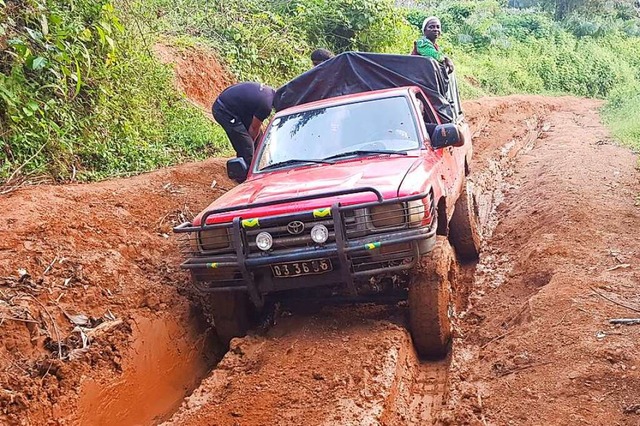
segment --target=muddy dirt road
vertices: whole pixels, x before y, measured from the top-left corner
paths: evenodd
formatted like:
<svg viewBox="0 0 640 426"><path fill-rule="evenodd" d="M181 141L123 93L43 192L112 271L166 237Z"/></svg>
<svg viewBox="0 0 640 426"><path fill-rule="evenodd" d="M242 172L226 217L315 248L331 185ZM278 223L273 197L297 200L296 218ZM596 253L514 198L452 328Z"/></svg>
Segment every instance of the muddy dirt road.
<svg viewBox="0 0 640 426"><path fill-rule="evenodd" d="M465 107L476 134L473 178L486 238L480 264L462 273L472 290L468 300L458 305L453 356L441 362L420 362L413 351L402 306L326 308L312 315L283 312L270 330L236 340L223 358L179 263L171 228L232 185L223 175L223 160L189 164L137 177L96 184L23 188L0 199L0 424L121 425L150 424L185 425L315 425L544 424L640 425L640 325L611 326L608 319L640 316L639 184L635 157L628 150L615 146L599 122L597 101L519 96L466 102Z"/></svg>

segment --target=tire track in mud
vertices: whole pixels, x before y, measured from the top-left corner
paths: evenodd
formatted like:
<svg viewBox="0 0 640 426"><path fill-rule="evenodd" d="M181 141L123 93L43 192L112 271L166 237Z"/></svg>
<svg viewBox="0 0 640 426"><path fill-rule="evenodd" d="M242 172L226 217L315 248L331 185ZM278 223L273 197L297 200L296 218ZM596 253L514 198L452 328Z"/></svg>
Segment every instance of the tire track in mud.
<svg viewBox="0 0 640 426"><path fill-rule="evenodd" d="M410 395L411 403L409 407L410 416L407 420L407 424L414 424L418 425L432 422L436 419L446 400L448 389L448 374L451 358L444 359L446 360L423 363L417 366L417 375L410 390Z"/></svg>
<svg viewBox="0 0 640 426"><path fill-rule="evenodd" d="M453 359L464 359L464 354L455 355L463 335L456 329L453 347L454 356L441 361L420 361L416 356L406 324L406 306L385 307L357 306L352 308L326 308L319 314L309 317L292 316L279 319L279 323L264 336L251 336L233 341L229 352L217 367L165 425L286 425L298 423L316 425L419 425L456 422L443 408L449 399L450 373ZM470 107L475 136L475 157L471 179L479 204L482 228L485 238L491 235L497 223L496 207L503 201L503 194L509 187L507 180L516 157L529 152L548 126L541 118L551 109L541 97L491 99ZM457 322L464 318L468 295L472 291L475 267L466 267L461 270L462 290L460 299L456 300ZM491 264L493 253L485 247L479 269Z"/></svg>
<svg viewBox="0 0 640 426"><path fill-rule="evenodd" d="M186 400L181 409L164 425L234 425L287 425L296 423L322 425L357 425L430 424L441 407L446 387L449 360L422 363L417 358L404 322L405 307L356 306L352 309L328 308L313 316L294 316L281 318L278 324L264 336L252 336L232 341L231 349L210 377L204 380L200 388Z"/></svg>

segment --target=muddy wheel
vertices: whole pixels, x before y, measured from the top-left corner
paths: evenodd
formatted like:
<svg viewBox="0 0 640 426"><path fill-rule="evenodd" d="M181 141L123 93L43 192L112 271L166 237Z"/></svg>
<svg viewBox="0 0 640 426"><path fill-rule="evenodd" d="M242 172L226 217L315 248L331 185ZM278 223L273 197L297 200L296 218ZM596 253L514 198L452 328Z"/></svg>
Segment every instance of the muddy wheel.
<svg viewBox="0 0 640 426"><path fill-rule="evenodd" d="M420 260L420 264L410 283L409 290L409 305L410 327L415 348L420 356L431 358L442 358L448 353L452 334L451 330L450 311L453 305L452 294L452 282L455 278L455 255L447 238L439 236L434 249Z"/></svg>
<svg viewBox="0 0 640 426"><path fill-rule="evenodd" d="M464 183L462 192L456 202L454 213L450 222L449 238L460 260L464 262L476 261L479 257L481 242L477 209L477 204L467 182Z"/></svg>
<svg viewBox="0 0 640 426"><path fill-rule="evenodd" d="M253 311L252 306L247 294L242 292L234 291L232 292L224 292L212 294L210 300L211 311L215 328L219 339L223 344L227 345L232 338L245 336L251 326L253 315Z"/></svg>

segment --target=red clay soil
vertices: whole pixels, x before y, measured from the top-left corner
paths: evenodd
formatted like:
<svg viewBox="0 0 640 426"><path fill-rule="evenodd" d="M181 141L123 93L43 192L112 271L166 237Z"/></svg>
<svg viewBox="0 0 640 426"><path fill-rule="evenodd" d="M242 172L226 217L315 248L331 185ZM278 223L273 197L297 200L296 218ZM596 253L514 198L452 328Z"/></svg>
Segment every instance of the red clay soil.
<svg viewBox="0 0 640 426"><path fill-rule="evenodd" d="M216 351L196 303L192 301L187 277L178 267L181 260L170 228L202 208L208 200L219 195L222 190L209 187L214 176L221 187L232 185L224 176L224 161L215 159L203 163L189 164L135 177L88 185L42 186L25 188L0 197L0 424L53 424L73 413L67 424L114 424L102 420L106 414L121 424L147 423L172 407L143 407L149 397L164 387L168 394L158 399L167 404L179 405L187 388L192 389L216 360ZM116 399L125 399L138 413L110 412ZM93 400L100 388L119 388L111 392L111 404ZM127 382L127 376L144 380ZM145 378L144 372L155 374Z"/></svg>
<svg viewBox="0 0 640 426"><path fill-rule="evenodd" d="M153 49L154 53L163 63L171 65L174 71L176 86L193 102L210 116L211 106L218 95L227 87L235 82L234 78L222 65L216 54L203 46L180 47L161 44L156 44Z"/></svg>
<svg viewBox="0 0 640 426"><path fill-rule="evenodd" d="M255 336L233 340L230 351L216 369L186 401L182 408L166 425L280 425L303 424L328 425L338 424L345 425L403 424L409 421L417 425L430 419L431 402L409 397L424 394L415 390L423 384L416 380L423 371L416 359L409 335L403 325L403 317L397 308L368 308L355 309L328 309L311 317L295 315L285 317L264 337ZM438 377L439 391L444 392L447 363L439 363L440 371L428 366ZM413 405L421 405L421 412L415 412Z"/></svg>
<svg viewBox="0 0 640 426"><path fill-rule="evenodd" d="M184 165L136 177L88 185L26 187L0 198L0 410L0 424L104 425L108 424L237 425L305 424L384 425L462 424L485 425L557 424L640 425L640 383L638 376L640 325L610 326L608 319L639 316L640 302L638 287L640 210L634 204L640 191L634 155L612 143L597 116L598 102L571 98L511 97L468 102L464 105L476 132L473 180L480 204L486 238L468 310L458 309L452 360L419 363L410 344L403 307L330 308L313 315L281 315L268 333L235 340L230 351L198 387L215 361L216 350L189 285L188 276L178 269L180 258L171 226L195 213L232 184L224 176L223 159ZM72 322L85 322L88 317L81 334ZM473 270L466 270L467 284L472 284Z"/></svg>
<svg viewBox="0 0 640 426"><path fill-rule="evenodd" d="M542 425L640 425L640 325L611 325L610 318L640 318L640 217L637 157L613 143L598 116L599 102L572 98L550 99L513 97L504 99L484 100L465 106L472 115L478 110L493 110L495 116L475 140L481 154L477 166L481 181L484 170L503 169L505 197L497 212L497 227L488 241L477 269L475 289L470 308L460 324L462 338L456 342L450 380L453 385L447 411L440 418L449 424ZM504 149L499 158L487 159L488 148L504 142L503 136L517 115L541 105L545 109L529 127L539 138L523 137ZM495 188L480 188L480 192L497 192ZM493 141L496 128L501 141Z"/></svg>
<svg viewBox="0 0 640 426"><path fill-rule="evenodd" d="M321 425L470 424L638 424L637 326L610 327L606 320L635 313L608 301L602 295L640 308L637 289L638 244L628 232L640 219L634 200L640 189L634 167L635 158L626 150L612 145L597 116L598 102L569 98L511 97L466 103L476 132L475 190L483 201L482 223L487 237L469 310L457 313L456 336L448 378L445 363L418 362L409 343L401 307L378 311L339 309L327 310L309 318L286 317L267 336L238 339L215 371L185 403L166 425L287 425L296 423ZM606 230L602 225L601 206L606 206L607 217L619 219Z"/></svg>

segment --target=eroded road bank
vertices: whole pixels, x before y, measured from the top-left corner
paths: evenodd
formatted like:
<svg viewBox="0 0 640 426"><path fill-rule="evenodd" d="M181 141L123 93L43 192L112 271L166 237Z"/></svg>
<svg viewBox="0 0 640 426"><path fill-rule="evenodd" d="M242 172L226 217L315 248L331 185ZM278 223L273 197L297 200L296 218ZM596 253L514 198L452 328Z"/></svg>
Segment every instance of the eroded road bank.
<svg viewBox="0 0 640 426"><path fill-rule="evenodd" d="M120 424L212 425L343 424L348 425L499 424L639 424L638 348L639 326L611 327L608 319L635 314L618 304L640 307L637 284L639 249L635 231L640 223L634 200L640 192L632 154L612 144L599 121L596 101L517 96L467 102L464 106L475 133L473 178L487 240L477 270L464 270L462 275L469 286L471 306L463 295L458 305L452 358L438 363L417 360L406 328L404 307L333 307L312 315L281 315L268 333L239 339L209 375L206 370L215 363L215 343L206 339L197 319L202 317L185 275L176 268L180 261L169 228L229 187L219 160L187 165L133 178L94 185L28 188L2 198L1 224L6 224L0 249L0 311L6 319L0 324L4 345L0 345L0 424L97 424L117 413ZM69 339L75 327L64 312L102 318L103 323L120 320L122 324L96 335L84 355L68 360L69 351L82 349L82 341ZM66 346L61 354L43 342L57 333L62 336ZM151 322L169 320L170 326L140 326L140 316ZM29 272L29 278L15 276L18 268ZM143 404L145 394L156 402Z"/></svg>
<svg viewBox="0 0 640 426"><path fill-rule="evenodd" d="M599 121L597 101L567 98L545 100L549 109L539 138L517 156L508 180L504 200L497 212L497 227L489 241L479 266L470 308L461 326L463 336L452 361L450 411L457 422L533 425L543 424L640 425L639 326L611 325L610 319L638 316L640 309L640 243L638 239L640 220L637 156L615 145Z"/></svg>
<svg viewBox="0 0 640 426"><path fill-rule="evenodd" d="M224 176L224 160L213 160L138 176L88 185L42 186L21 189L0 198L0 424L19 425L74 424L153 424L165 419L199 383L220 358L221 354L188 285L187 275L178 268L181 258L170 235L172 227L220 193L220 188L212 188L209 176L216 175L218 186L231 185Z"/></svg>
<svg viewBox="0 0 640 426"><path fill-rule="evenodd" d="M131 318L132 327L131 346L122 357L121 374L105 377L89 377L81 382L78 405L78 415L74 421L79 424L95 426L153 424L163 420L175 412L182 402L185 395L190 393L199 386L201 379L206 376L217 360L211 329L194 317L177 319L169 315L158 315L153 317L139 316Z"/></svg>

